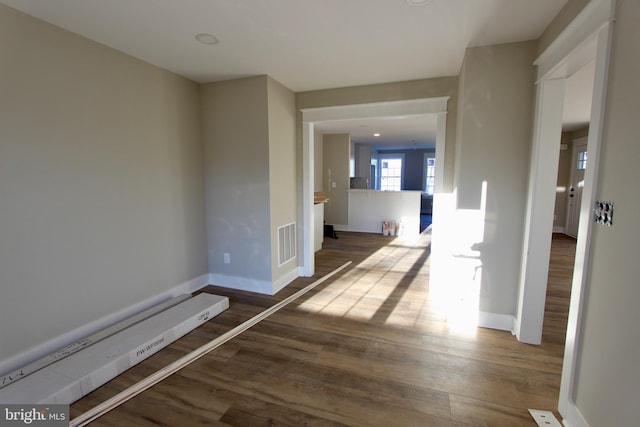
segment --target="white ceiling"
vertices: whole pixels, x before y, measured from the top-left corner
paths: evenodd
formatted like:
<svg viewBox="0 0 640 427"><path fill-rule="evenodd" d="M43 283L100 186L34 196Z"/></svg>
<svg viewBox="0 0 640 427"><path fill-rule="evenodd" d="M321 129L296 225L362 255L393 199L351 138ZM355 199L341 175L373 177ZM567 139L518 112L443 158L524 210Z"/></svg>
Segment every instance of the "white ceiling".
<svg viewBox="0 0 640 427"><path fill-rule="evenodd" d="M406 0L41 0L0 0L4 4L108 46L201 83L267 74L295 92L397 81L458 75L466 47L487 45L537 39L567 0L432 0L421 6L413 6ZM197 33L209 33L220 39L217 45L205 45L194 40ZM398 120L387 120L387 124L398 125ZM407 135L410 141L420 136ZM387 136L392 131L380 131ZM402 128L414 127L407 123Z"/></svg>
<svg viewBox="0 0 640 427"><path fill-rule="evenodd" d="M427 115L426 116L404 117L392 117L372 119L346 120L322 122L314 125L317 130L324 134L343 133L350 134L352 142L366 144L379 147L398 149L423 148L430 148L435 149L436 127L436 115ZM380 136L374 136L377 132Z"/></svg>

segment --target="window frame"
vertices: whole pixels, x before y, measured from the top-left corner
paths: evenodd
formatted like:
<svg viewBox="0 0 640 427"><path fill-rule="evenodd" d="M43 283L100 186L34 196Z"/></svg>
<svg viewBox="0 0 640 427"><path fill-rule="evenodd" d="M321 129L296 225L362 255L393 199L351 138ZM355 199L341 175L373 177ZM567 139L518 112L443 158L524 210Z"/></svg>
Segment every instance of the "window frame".
<svg viewBox="0 0 640 427"><path fill-rule="evenodd" d="M429 152L423 154L423 178L422 182L423 188L422 187L423 193L429 196L433 196L435 192L436 164L436 156L435 152ZM432 171L432 175L429 174L429 166L428 164L429 160L433 160ZM432 183L429 187L428 181L430 177ZM431 187L431 192L428 188Z"/></svg>
<svg viewBox="0 0 640 427"><path fill-rule="evenodd" d="M377 188L381 191L402 191L404 188L405 160L405 153L380 153L380 151L378 155L377 180ZM399 180L399 189L382 189L382 170L383 169L382 165L385 160L395 160L399 159L401 162Z"/></svg>

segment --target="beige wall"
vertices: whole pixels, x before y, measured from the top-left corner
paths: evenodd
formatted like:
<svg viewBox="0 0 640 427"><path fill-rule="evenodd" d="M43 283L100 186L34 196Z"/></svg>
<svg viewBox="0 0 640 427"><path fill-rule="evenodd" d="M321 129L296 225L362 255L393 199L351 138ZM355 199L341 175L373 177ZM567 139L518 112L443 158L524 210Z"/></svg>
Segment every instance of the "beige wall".
<svg viewBox="0 0 640 427"><path fill-rule="evenodd" d="M292 269L297 269L297 263L293 261L278 267L278 250L277 227L296 222L297 203L296 182L297 178L295 129L296 125L295 96L293 92L272 78L268 78L269 152L269 181L271 232L272 280L276 281Z"/></svg>
<svg viewBox="0 0 640 427"><path fill-rule="evenodd" d="M266 75L203 85L201 94L205 152L205 184L209 269L216 284L246 290L271 294L275 292L274 282L297 269L297 262L291 262L278 267L277 227L296 222L297 206L297 175L295 141L295 100L293 92ZM224 253L230 254L231 263L224 263Z"/></svg>
<svg viewBox="0 0 640 427"><path fill-rule="evenodd" d="M207 273L198 85L190 81L0 5L0 237L0 361L94 321L141 302Z"/></svg>
<svg viewBox="0 0 640 427"><path fill-rule="evenodd" d="M591 0L569 0L556 16L540 37L538 41L538 46L537 48L538 54L541 54L579 13L589 2Z"/></svg>
<svg viewBox="0 0 640 427"><path fill-rule="evenodd" d="M325 212L324 214L326 223L338 226L348 226L348 196L349 182L350 138L349 134L325 134L323 138L323 179L326 184L326 192L329 200L325 205Z"/></svg>
<svg viewBox="0 0 640 427"><path fill-rule="evenodd" d="M585 314L579 329L583 339L577 362L578 369L576 404L590 426L620 425L629 426L638 424L638 385L640 381L638 358L640 351L640 311L637 306L640 299L640 264L637 257L640 252L640 229L637 218L640 207L637 184L640 180L640 169L637 164L640 157L638 103L640 97L638 41L640 37L640 3L636 0L617 0L612 51L597 195L597 199L614 202L613 226L594 225L589 262L590 268L586 291Z"/></svg>
<svg viewBox="0 0 640 427"><path fill-rule="evenodd" d="M270 214L268 105L266 76L248 78L202 85L202 110L205 151L205 167L206 207L209 267L210 272L230 278L250 279L267 283L271 283L271 227ZM230 253L231 263L224 264L224 253Z"/></svg>
<svg viewBox="0 0 640 427"><path fill-rule="evenodd" d="M314 192L324 192L325 184L323 178L323 134L314 129Z"/></svg>
<svg viewBox="0 0 640 427"><path fill-rule="evenodd" d="M531 133L534 99L534 84L535 70L532 64L535 56L536 42L522 42L486 47L467 49L460 80L458 126L456 147L458 151L456 168L457 208L477 216L483 229L478 242L466 242L469 236L455 236L471 246L457 249L478 251L482 272L482 282L480 292L480 311L514 316L518 289L519 271L527 193L527 172L529 168L531 145ZM482 182L486 183L486 201L482 200ZM485 202L487 212L479 212Z"/></svg>
<svg viewBox="0 0 640 427"><path fill-rule="evenodd" d="M372 151L371 146L363 144L354 144L355 172L355 176L358 177L370 178L371 173L371 169ZM370 183L370 189L372 186L370 181Z"/></svg>

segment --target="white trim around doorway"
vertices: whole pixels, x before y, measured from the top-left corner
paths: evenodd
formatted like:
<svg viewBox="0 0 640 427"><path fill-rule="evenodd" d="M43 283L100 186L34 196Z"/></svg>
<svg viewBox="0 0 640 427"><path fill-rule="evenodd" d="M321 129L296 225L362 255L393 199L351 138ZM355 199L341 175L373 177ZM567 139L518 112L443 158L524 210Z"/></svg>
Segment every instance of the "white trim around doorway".
<svg viewBox="0 0 640 427"><path fill-rule="evenodd" d="M302 213L301 229L302 237L302 261L301 268L304 276L313 276L315 269L314 261L313 208L314 184L314 124L327 121L363 118L378 118L400 116L415 116L437 114L436 151L436 163L444 166L447 104L450 97L435 97L429 98L382 102L310 108L301 109L302 115L303 158ZM443 167L436 171L435 193L443 192L444 182ZM434 201L434 216L437 211Z"/></svg>
<svg viewBox="0 0 640 427"><path fill-rule="evenodd" d="M593 59L596 65L588 141L589 161L586 169L579 223L573 280L558 408L567 426L588 426L574 402L574 384L576 376L584 293L588 279L588 267L592 229L591 210L596 197L598 165L603 132L606 87L615 4L615 0L592 0L542 54L535 63L538 67L538 78L531 168L521 274L519 304L514 332L520 341L539 345L541 338L552 227L556 175L560 141L562 106L564 99L564 83L566 78Z"/></svg>

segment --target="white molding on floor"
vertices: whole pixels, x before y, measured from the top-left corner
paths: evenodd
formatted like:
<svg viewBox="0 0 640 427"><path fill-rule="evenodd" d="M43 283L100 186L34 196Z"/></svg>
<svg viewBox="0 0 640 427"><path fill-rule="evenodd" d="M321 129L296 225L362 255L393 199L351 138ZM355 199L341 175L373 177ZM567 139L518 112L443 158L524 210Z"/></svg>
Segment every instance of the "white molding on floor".
<svg viewBox="0 0 640 427"><path fill-rule="evenodd" d="M227 297L204 293L200 294L130 326L40 370L36 371L0 390L0 401L9 404L70 404L104 384L126 370L144 360L228 308L229 304Z"/></svg>
<svg viewBox="0 0 640 427"><path fill-rule="evenodd" d="M553 233L557 233L566 234L566 228L563 226L554 226L552 230Z"/></svg>
<svg viewBox="0 0 640 427"><path fill-rule="evenodd" d="M106 316L94 320L82 326L55 337L32 348L0 362L0 374L10 372L48 355L70 344L95 333L162 302L182 294L196 291L209 284L209 276L205 274L199 277L192 279L166 291L148 298L121 310Z"/></svg>

